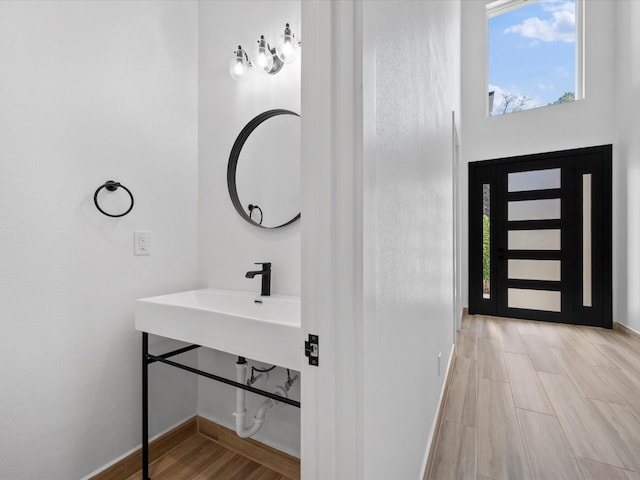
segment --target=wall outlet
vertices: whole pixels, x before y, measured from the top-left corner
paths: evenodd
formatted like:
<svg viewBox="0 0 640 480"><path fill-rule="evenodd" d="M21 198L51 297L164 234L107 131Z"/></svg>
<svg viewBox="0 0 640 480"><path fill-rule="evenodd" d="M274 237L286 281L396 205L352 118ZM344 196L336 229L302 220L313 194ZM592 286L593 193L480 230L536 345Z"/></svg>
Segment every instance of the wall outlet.
<svg viewBox="0 0 640 480"><path fill-rule="evenodd" d="M150 255L150 232L146 231L134 231L134 255Z"/></svg>

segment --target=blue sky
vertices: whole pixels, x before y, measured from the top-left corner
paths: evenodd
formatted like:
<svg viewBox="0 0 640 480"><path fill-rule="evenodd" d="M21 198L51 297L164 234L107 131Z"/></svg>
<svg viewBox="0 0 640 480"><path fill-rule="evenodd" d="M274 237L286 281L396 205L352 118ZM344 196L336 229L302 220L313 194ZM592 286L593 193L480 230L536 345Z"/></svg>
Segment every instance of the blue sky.
<svg viewBox="0 0 640 480"><path fill-rule="evenodd" d="M494 101L494 113L500 105L502 92L513 93L531 98L527 108L546 105L556 100L566 92L575 92L575 0L556 0L535 2L489 19L489 90L496 90L496 97Z"/></svg>

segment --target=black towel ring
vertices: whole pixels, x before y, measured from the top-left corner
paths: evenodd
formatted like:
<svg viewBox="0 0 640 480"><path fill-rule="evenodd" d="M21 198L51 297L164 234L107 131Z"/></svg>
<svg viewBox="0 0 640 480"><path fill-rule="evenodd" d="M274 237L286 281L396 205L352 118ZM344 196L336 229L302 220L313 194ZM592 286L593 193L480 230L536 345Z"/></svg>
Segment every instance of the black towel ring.
<svg viewBox="0 0 640 480"><path fill-rule="evenodd" d="M130 190L120 183L110 180L106 182L95 191L94 198L94 203L97 209L103 214L107 216L116 218L125 216L133 209L134 203L134 198ZM99 206L97 198L99 193L103 188L111 192L113 192L120 188L124 189L129 195L131 200L131 204L129 208L123 213L119 214L111 214L106 212Z"/></svg>
<svg viewBox="0 0 640 480"><path fill-rule="evenodd" d="M260 220L258 223L258 225L262 225L263 219L263 213L261 209L258 205L249 204L248 207L249 212L249 216L253 221L252 215L254 210L258 210L260 213Z"/></svg>

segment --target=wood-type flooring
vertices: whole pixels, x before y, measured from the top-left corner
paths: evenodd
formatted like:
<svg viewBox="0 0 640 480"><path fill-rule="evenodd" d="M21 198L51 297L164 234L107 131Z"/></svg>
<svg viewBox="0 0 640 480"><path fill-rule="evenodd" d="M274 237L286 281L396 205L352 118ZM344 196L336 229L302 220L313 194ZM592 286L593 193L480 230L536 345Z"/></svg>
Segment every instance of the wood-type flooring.
<svg viewBox="0 0 640 480"><path fill-rule="evenodd" d="M150 476L152 480L291 480L290 478L274 471L240 454L228 449L216 442L199 433L194 433L174 448L157 459L150 464ZM141 480L141 470L125 480Z"/></svg>
<svg viewBox="0 0 640 480"><path fill-rule="evenodd" d="M624 329L611 330L569 325L468 315L463 318L462 328L457 337L457 350L440 429L435 440L435 450L429 478L433 480L461 479L526 480L640 480L640 337Z"/></svg>

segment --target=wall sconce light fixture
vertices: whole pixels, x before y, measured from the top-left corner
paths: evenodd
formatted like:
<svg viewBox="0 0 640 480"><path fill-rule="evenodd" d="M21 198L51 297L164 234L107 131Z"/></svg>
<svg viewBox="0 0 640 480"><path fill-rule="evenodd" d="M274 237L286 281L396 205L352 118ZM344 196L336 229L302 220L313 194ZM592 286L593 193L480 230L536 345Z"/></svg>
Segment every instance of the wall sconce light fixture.
<svg viewBox="0 0 640 480"><path fill-rule="evenodd" d="M264 38L263 34L258 41L251 58L252 65L261 73L274 74L278 72L284 64L276 54L276 50L271 48L270 46Z"/></svg>
<svg viewBox="0 0 640 480"><path fill-rule="evenodd" d="M231 59L229 67L230 73L233 79L241 81L246 80L250 71L251 64L250 64L246 53L239 44L237 51L234 52L234 57Z"/></svg>
<svg viewBox="0 0 640 480"><path fill-rule="evenodd" d="M285 63L293 63L297 58L300 45L295 38L288 23L287 23L285 27L284 33L279 40L276 46L276 50L278 58Z"/></svg>
<svg viewBox="0 0 640 480"><path fill-rule="evenodd" d="M239 45L230 63L230 75L236 80L242 81L247 79L250 72L255 68L258 72L272 75L277 73L281 70L285 63L293 63L297 59L301 42L298 42L288 23L287 23L283 34L279 40L275 48L272 48L262 34L255 48L252 53L250 61L245 51Z"/></svg>

